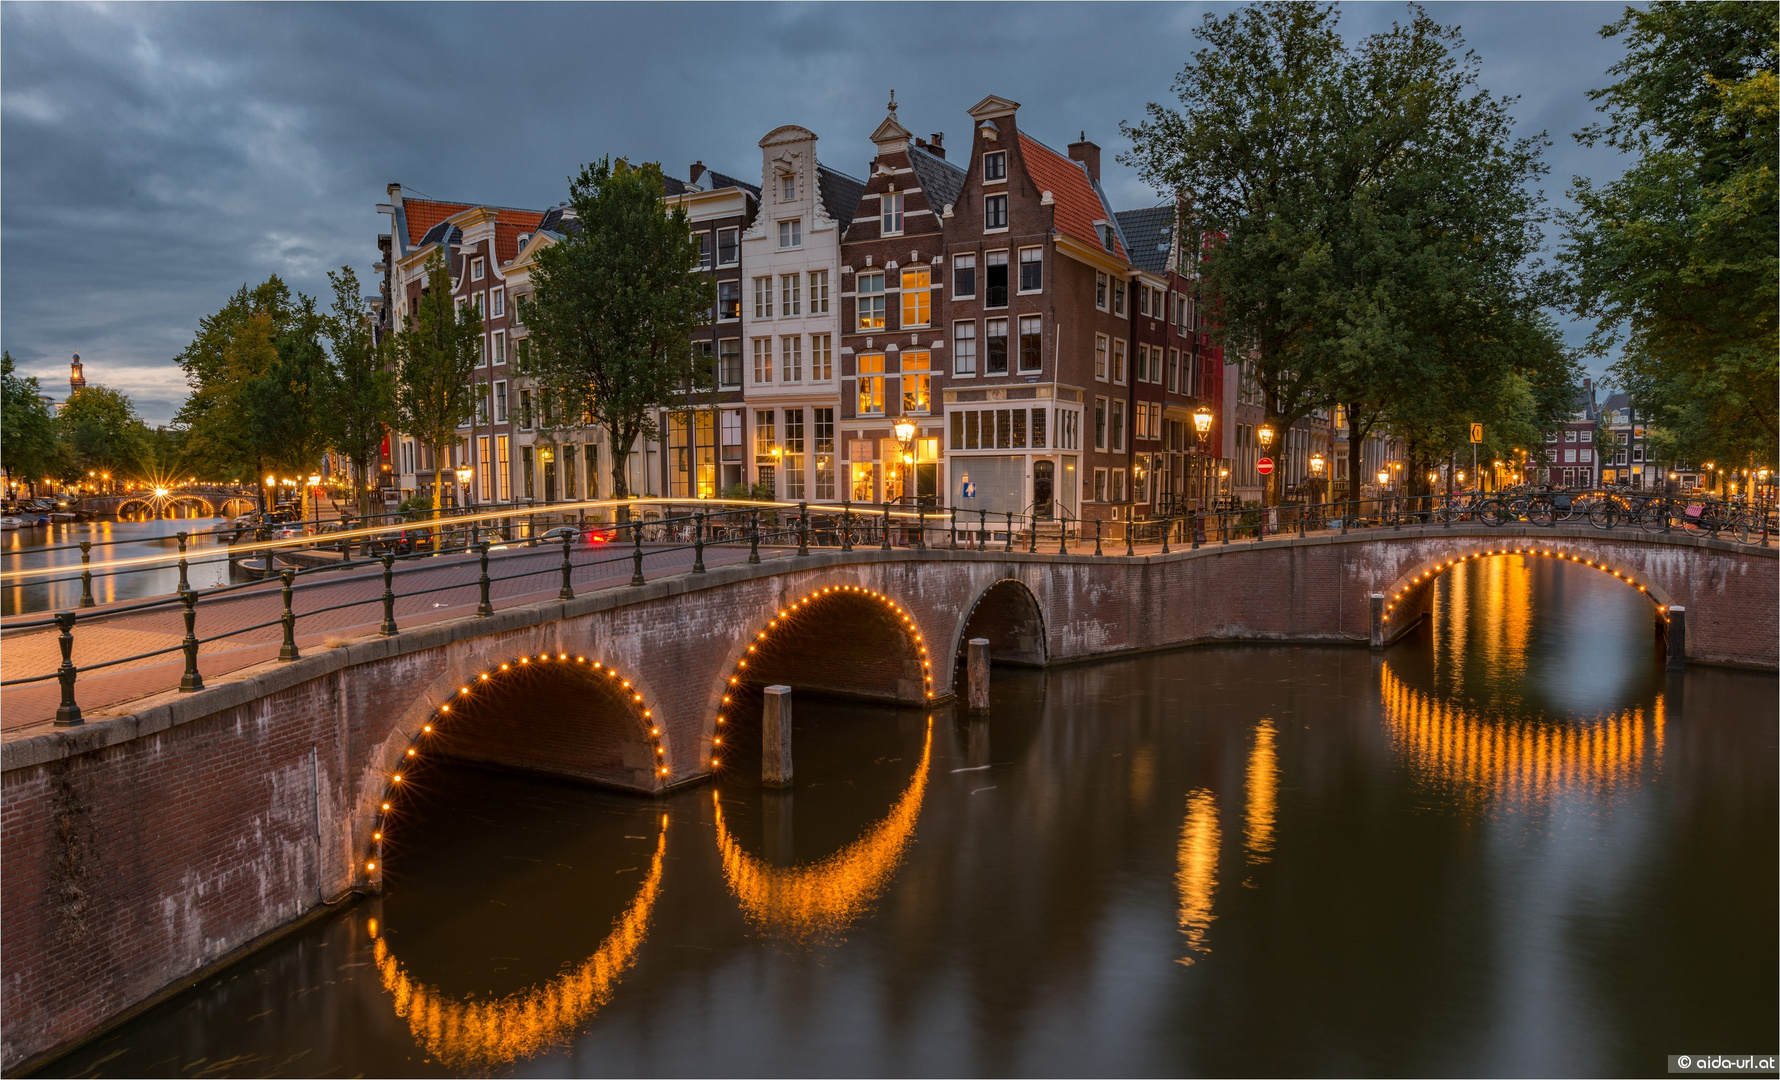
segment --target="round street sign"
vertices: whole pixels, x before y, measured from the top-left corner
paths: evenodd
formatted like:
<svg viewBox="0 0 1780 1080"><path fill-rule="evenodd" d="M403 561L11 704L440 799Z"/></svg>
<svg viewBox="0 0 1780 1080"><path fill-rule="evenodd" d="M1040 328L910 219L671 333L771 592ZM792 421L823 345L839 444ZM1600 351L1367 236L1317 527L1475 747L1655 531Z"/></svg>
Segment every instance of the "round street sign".
<svg viewBox="0 0 1780 1080"><path fill-rule="evenodd" d="M1271 458L1263 457L1257 461L1256 468L1259 473L1264 476L1270 474L1274 468L1274 463Z"/></svg>

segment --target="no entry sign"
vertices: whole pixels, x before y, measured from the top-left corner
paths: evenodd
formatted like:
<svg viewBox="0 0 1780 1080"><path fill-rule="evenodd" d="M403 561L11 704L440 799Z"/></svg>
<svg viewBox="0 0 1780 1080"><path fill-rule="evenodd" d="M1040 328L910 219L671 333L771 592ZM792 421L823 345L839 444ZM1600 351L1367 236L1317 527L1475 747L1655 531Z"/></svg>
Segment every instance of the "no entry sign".
<svg viewBox="0 0 1780 1080"><path fill-rule="evenodd" d="M1263 457L1257 461L1256 468L1259 473L1264 476L1270 474L1274 468L1274 463L1271 458Z"/></svg>

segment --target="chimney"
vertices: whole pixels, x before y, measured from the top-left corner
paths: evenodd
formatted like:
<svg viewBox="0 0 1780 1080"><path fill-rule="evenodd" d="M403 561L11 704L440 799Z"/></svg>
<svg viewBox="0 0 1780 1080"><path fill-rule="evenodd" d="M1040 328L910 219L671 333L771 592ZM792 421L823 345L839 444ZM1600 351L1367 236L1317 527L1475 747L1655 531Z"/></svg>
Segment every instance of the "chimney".
<svg viewBox="0 0 1780 1080"><path fill-rule="evenodd" d="M945 159L945 152L943 146L944 132L936 132L931 134L928 149L937 157Z"/></svg>
<svg viewBox="0 0 1780 1080"><path fill-rule="evenodd" d="M688 184L697 184L700 177L704 174L705 170L701 160L697 160L692 163L689 170Z"/></svg>
<svg viewBox="0 0 1780 1080"><path fill-rule="evenodd" d="M1091 179L1098 184L1100 177L1100 146L1087 140L1084 130L1079 140L1068 146L1068 157L1084 164Z"/></svg>

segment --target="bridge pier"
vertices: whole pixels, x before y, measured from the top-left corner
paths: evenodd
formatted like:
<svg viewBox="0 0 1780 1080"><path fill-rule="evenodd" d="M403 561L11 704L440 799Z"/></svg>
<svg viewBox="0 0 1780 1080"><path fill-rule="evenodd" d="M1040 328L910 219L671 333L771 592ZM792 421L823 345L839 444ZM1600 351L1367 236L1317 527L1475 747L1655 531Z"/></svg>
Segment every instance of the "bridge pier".
<svg viewBox="0 0 1780 1080"><path fill-rule="evenodd" d="M1371 593L1369 597L1370 630L1369 639L1370 647L1375 650L1383 649L1385 642L1385 598L1383 593Z"/></svg>
<svg viewBox="0 0 1780 1080"><path fill-rule="evenodd" d="M1678 605L1670 605L1667 611L1668 616L1665 635L1666 655L1666 668L1672 670L1679 670L1685 668L1686 638L1686 607Z"/></svg>
<svg viewBox="0 0 1780 1080"><path fill-rule="evenodd" d="M792 784L792 687L785 685L772 685L764 688L762 727L762 784L769 788L787 788Z"/></svg>
<svg viewBox="0 0 1780 1080"><path fill-rule="evenodd" d="M967 669L968 703L970 712L987 712L989 708L989 686L990 674L989 651L990 641L986 638L970 638L967 647Z"/></svg>

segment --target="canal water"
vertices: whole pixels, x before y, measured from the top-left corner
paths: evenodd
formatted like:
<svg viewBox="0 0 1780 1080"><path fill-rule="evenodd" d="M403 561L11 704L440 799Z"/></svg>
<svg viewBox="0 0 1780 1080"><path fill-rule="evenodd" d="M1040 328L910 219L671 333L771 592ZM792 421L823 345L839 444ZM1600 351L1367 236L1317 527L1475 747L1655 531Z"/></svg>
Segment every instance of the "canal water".
<svg viewBox="0 0 1780 1080"><path fill-rule="evenodd" d="M28 527L0 534L0 569L8 573L52 567L61 571L0 584L0 615L10 616L38 612L75 609L82 594L80 541L92 542L91 564L173 556L178 552L177 533L188 532L188 580L198 590L230 583L226 546L219 542L212 529L223 519L198 517L121 521L100 520ZM178 577L176 562L154 563L152 569L113 574L102 570L94 574L93 589L96 604L169 594L177 589Z"/></svg>
<svg viewBox="0 0 1780 1080"><path fill-rule="evenodd" d="M584 1075L1663 1075L1668 1053L1769 1052L1779 1043L1776 678L1704 667L1665 674L1656 653L1649 601L1614 579L1580 568L1503 556L1462 566L1440 581L1433 623L1379 657L1357 648L1198 648L1046 671L997 670L990 718L798 701L794 791L765 792L740 745L721 780L656 802L522 776L440 765L414 775L416 796L391 829L386 896L346 906L51 1066L50 1074L83 1076Z"/></svg>

